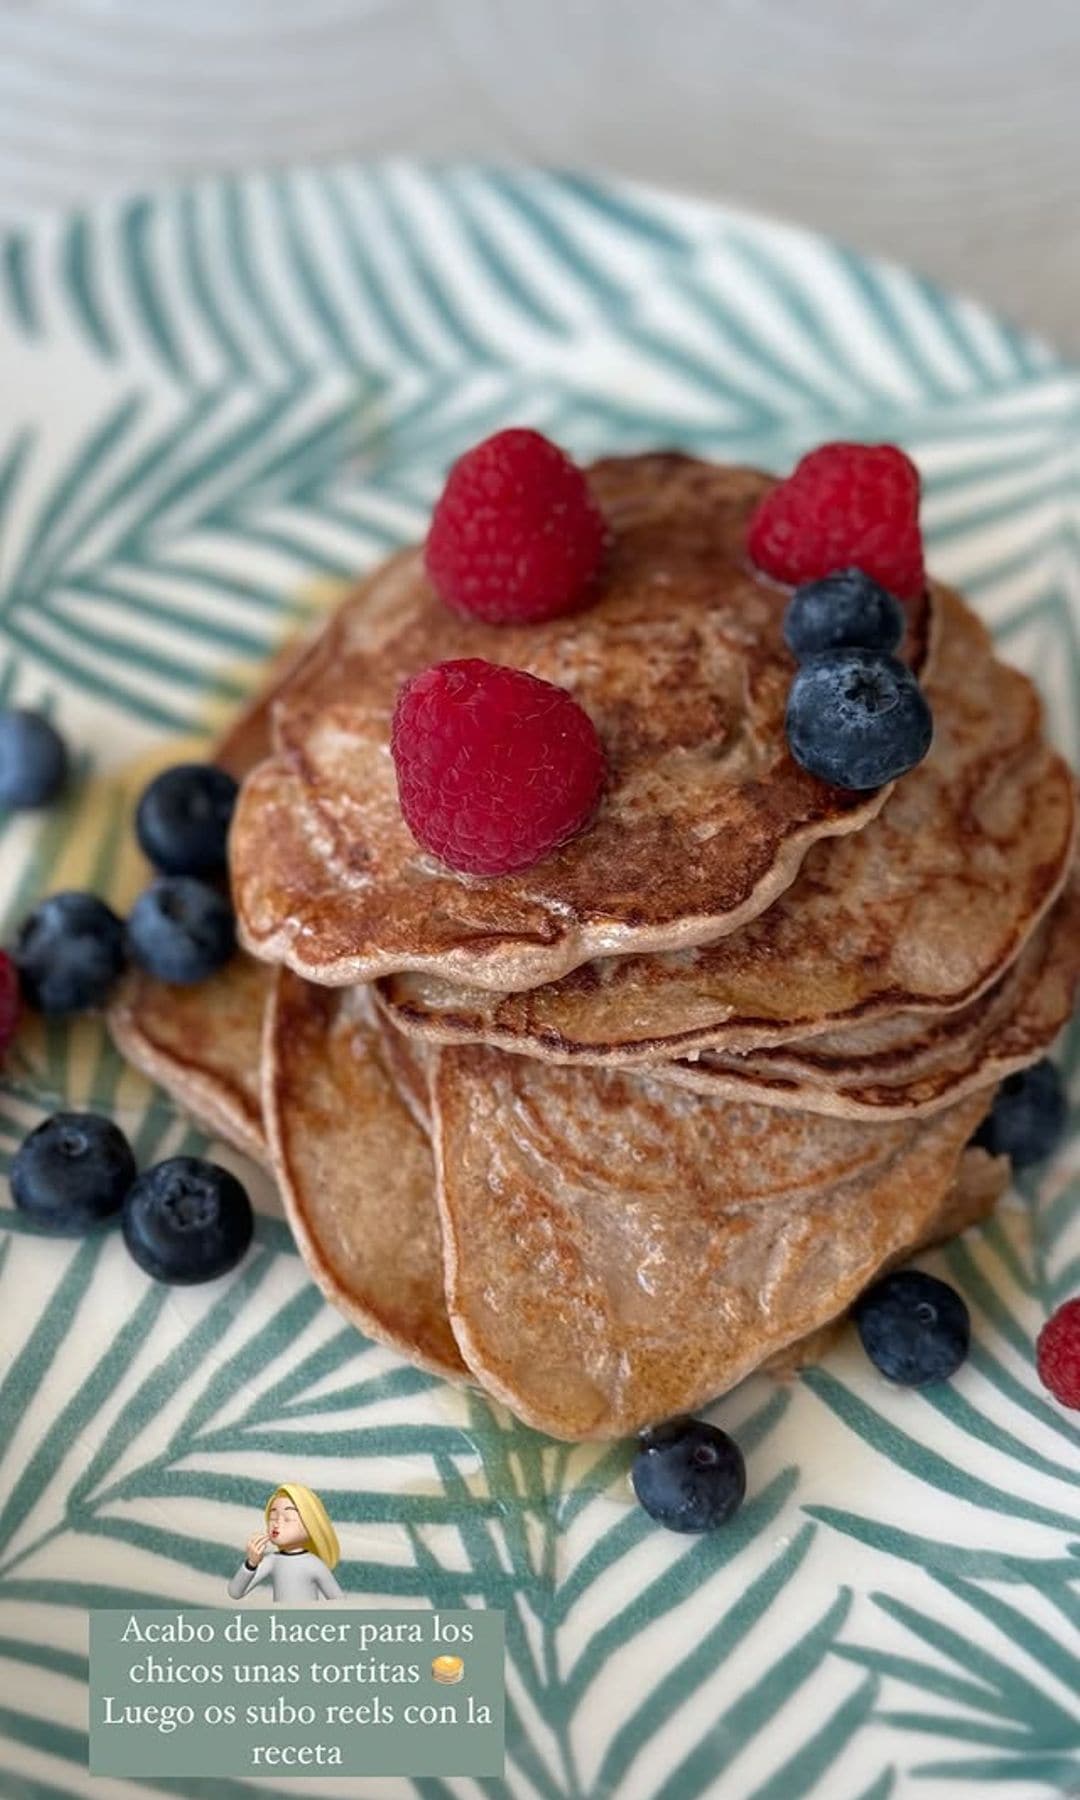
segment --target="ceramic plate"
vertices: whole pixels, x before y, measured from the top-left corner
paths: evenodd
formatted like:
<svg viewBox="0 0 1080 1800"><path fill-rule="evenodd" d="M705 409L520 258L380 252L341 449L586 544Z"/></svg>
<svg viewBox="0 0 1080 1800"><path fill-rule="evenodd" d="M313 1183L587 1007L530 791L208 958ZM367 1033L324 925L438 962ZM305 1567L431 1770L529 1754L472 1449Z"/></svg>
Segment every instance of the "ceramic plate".
<svg viewBox="0 0 1080 1800"><path fill-rule="evenodd" d="M320 1491L343 1540L342 1583L356 1603L504 1607L508 1634L507 1776L482 1790L532 1800L889 1800L943 1800L1001 1792L1032 1800L1077 1789L1077 1433L1035 1379L1031 1344L1048 1310L1080 1285L1076 1146L1010 1196L993 1223L927 1261L966 1295L975 1347L959 1378L927 1393L890 1391L848 1340L793 1386L752 1379L713 1410L747 1450L750 1497L732 1527L697 1541L656 1529L629 1499L625 1449L558 1446L477 1399L422 1376L344 1326L308 1281L264 1182L255 1249L234 1278L191 1290L156 1287L129 1262L117 1234L49 1242L3 1203L0 1386L0 1789L8 1796L149 1795L154 1784L95 1782L85 1773L87 1607L218 1603L271 1487L291 1475ZM80 753L82 776L68 805L42 820L4 823L0 881L8 930L40 892L84 882L125 901L138 880L129 805L147 767L207 734L250 689L274 647L346 579L420 532L449 459L500 424L537 424L581 455L666 444L785 470L804 448L833 437L899 440L922 466L931 567L966 588L1007 654L1039 678L1057 739L1076 761L1080 740L1080 548L1076 458L1080 376L1045 346L904 270L864 260L820 239L716 207L577 177L387 166L222 181L50 221L0 243L0 618L3 694L55 711ZM60 1100L111 1107L133 1133L141 1160L207 1144L160 1095L122 1067L94 1025L27 1032L5 1070L0 1131L5 1166L24 1131ZM478 1794L476 1782L364 1782L364 1796ZM241 1790L221 1782L172 1788L217 1796ZM243 1791L280 1796L290 1783L263 1780ZM356 1795L357 1782L324 1782L319 1792ZM1080 1033L1062 1051L1075 1071Z"/></svg>

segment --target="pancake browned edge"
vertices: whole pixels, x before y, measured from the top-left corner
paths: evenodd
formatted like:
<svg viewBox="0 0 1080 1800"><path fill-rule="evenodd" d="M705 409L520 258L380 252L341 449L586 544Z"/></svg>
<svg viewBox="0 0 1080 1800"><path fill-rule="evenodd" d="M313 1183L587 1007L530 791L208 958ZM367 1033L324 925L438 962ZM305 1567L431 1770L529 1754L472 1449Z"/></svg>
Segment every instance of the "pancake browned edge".
<svg viewBox="0 0 1080 1800"><path fill-rule="evenodd" d="M943 1015L904 1014L782 1046L744 1053L702 1052L695 1061L656 1064L654 1076L704 1093L850 1118L887 1119L935 1112L976 1090L996 1084L1041 1058L1071 1016L1080 975L1080 873L1074 872L1064 893L1002 980L965 1009Z"/></svg>
<svg viewBox="0 0 1080 1800"><path fill-rule="evenodd" d="M445 1042L482 1042L558 1062L650 1064L706 1049L743 1050L786 1043L901 1011L945 1012L967 1005L1002 976L1063 889L1074 850L1076 804L1074 780L1064 760L1044 739L1040 698L1028 678L995 658L987 631L955 593L936 591L939 629L925 686L935 717L935 740L925 761L898 781L883 811L858 833L813 846L793 884L760 917L714 943L674 954L597 959L545 987L496 995L433 975L399 974L380 984L382 999L401 1028Z"/></svg>
<svg viewBox="0 0 1080 1800"><path fill-rule="evenodd" d="M878 1272L937 1237L966 1145L988 1108L991 1093L979 1093L928 1119L867 1124L714 1100L655 1083L639 1072L556 1066L471 1045L439 1051L432 1085L435 1151L449 1313L465 1360L482 1384L528 1424L565 1440L618 1437L706 1403L844 1312Z"/></svg>
<svg viewBox="0 0 1080 1800"><path fill-rule="evenodd" d="M397 555L363 584L283 691L274 709L275 755L247 779L234 819L229 858L241 938L251 952L321 984L349 985L402 970L424 970L493 989L524 989L559 977L593 956L675 950L717 939L762 913L791 882L808 850L819 840L858 831L881 808L888 790L858 794L832 787L799 768L788 751L783 717L794 663L781 635L786 594L749 570L744 551L746 521L771 478L671 454L604 460L587 473L612 532L611 548L595 600L578 612L524 627L463 618L439 602L426 579L420 549ZM604 745L609 779L591 826L526 871L480 880L451 872L417 845L402 817L389 745L392 712L402 681L435 661L474 656L521 668L568 689L592 717ZM903 653L922 669L934 611L924 600L911 608Z"/></svg>
<svg viewBox="0 0 1080 1800"><path fill-rule="evenodd" d="M466 1376L446 1309L439 1221L434 1198L434 1172L428 1139L401 1098L383 1048L383 1037L365 988L342 991L316 987L283 970L276 972L266 1013L263 1058L264 1115L272 1163L292 1232L310 1273L328 1301L364 1334L390 1346L420 1366L454 1381Z"/></svg>
<svg viewBox="0 0 1080 1800"><path fill-rule="evenodd" d="M167 1091L198 1122L261 1163L268 1159L262 1120L260 1066L263 1011L269 988L269 970L239 951L225 968L193 987L163 983L134 968L119 983L106 1011L106 1024L121 1055ZM310 646L291 644L274 660L257 698L242 711L215 746L212 760L241 780L270 750L270 710L275 696Z"/></svg>

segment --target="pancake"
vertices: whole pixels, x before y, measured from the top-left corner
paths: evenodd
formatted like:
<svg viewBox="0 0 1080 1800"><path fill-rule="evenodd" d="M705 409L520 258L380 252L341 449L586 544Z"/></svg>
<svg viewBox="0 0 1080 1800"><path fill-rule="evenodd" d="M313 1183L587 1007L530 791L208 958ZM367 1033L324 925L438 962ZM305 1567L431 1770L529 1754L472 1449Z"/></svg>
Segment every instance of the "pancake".
<svg viewBox="0 0 1080 1800"><path fill-rule="evenodd" d="M786 594L748 569L743 550L747 515L772 482L765 475L664 454L600 461L588 474L613 535L597 599L576 614L524 627L465 620L440 603L426 581L420 549L399 554L364 583L284 689L273 708L276 755L246 782L234 822L229 857L242 942L253 953L321 984L346 985L405 970L422 970L496 990L518 990L556 979L596 955L684 948L716 939L759 915L788 886L815 841L856 832L882 807L888 790L858 794L831 787L797 767L787 749L783 715L794 664L781 636ZM594 719L608 757L609 779L596 820L586 831L526 872L483 880L455 874L417 846L402 818L389 746L391 714L402 681L435 661L476 656L525 669L569 689ZM905 654L920 668L925 660L930 611L923 601L910 610Z"/></svg>
<svg viewBox="0 0 1080 1800"><path fill-rule="evenodd" d="M926 1235L917 1248L922 1250L950 1239L986 1217L1004 1192L1009 1180L1009 1163L1006 1157L993 1157L981 1148L970 1147L962 1154L958 1171L936 1214L927 1223ZM418 1040L409 1038L381 1019L383 1048L401 1099L418 1115L425 1131L430 1136L430 1083L438 1053ZM847 1315L841 1315L775 1354L762 1365L765 1372L782 1379L824 1359L843 1330ZM432 1177L434 1205L434 1163Z"/></svg>
<svg viewBox="0 0 1080 1800"><path fill-rule="evenodd" d="M372 1012L368 991L318 989L281 970L266 1026L265 1111L286 1210L309 1270L329 1301L362 1332L387 1343L424 1367L453 1379L477 1379L489 1386L486 1368L469 1369L451 1338L445 1300L433 1153L427 1135L413 1117L421 1090L443 1059L408 1042ZM1007 1164L980 1151L967 1151L952 1186L947 1181L912 1207L917 1235L901 1239L898 1257L953 1234L987 1214L1004 1185ZM780 1332L785 1344L769 1364L772 1373L786 1374L824 1355L835 1334L835 1309L827 1323L808 1334ZM558 1361L548 1371L552 1403L564 1382ZM509 1391L494 1386L493 1392L534 1424ZM864 1159L876 1164L895 1157L891 1140L880 1157L864 1148ZM518 1060L492 1053L494 1063L512 1071ZM532 1296L522 1293L522 1323L527 1324ZM557 1330L561 1297L555 1293L551 1324ZM985 1108L968 1106L972 1129ZM560 1192L565 1184L559 1167L552 1172ZM557 1435L608 1435L591 1431Z"/></svg>
<svg viewBox="0 0 1080 1800"><path fill-rule="evenodd" d="M310 1273L328 1301L364 1334L390 1346L424 1368L454 1380L466 1374L451 1329L444 1298L441 1245L429 1141L398 1094L369 997L363 987L341 993L303 983L287 971L277 971L266 1015L263 1057L263 1107L272 1164L291 1229Z"/></svg>
<svg viewBox="0 0 1080 1800"><path fill-rule="evenodd" d="M954 593L936 589L937 628L933 660L925 684L935 718L934 746L923 763L897 783L881 815L856 834L819 844L808 853L797 880L758 919L713 944L672 954L598 960L529 993L495 995L428 975L399 975L381 984L381 999L399 1027L445 1042L484 1042L559 1062L652 1063L699 1049L743 1049L792 1041L899 1011L945 1011L965 1006L999 979L1064 886L1076 828L1073 778L1063 759L1043 740L1041 702L1028 678L996 659L984 628Z"/></svg>
<svg viewBox="0 0 1080 1800"><path fill-rule="evenodd" d="M1074 873L1063 895L1002 980L967 1007L946 1015L902 1014L784 1046L742 1054L704 1051L695 1060L655 1066L655 1075L699 1092L851 1118L888 1118L935 1112L973 1091L999 1081L1040 1059L1071 1015L1080 974L1080 878Z"/></svg>
<svg viewBox="0 0 1080 1800"><path fill-rule="evenodd" d="M1007 1188L1010 1174L1008 1157L993 1157L979 1147L970 1147L963 1152L952 1184L943 1197L939 1211L928 1224L926 1238L917 1248L921 1252L948 1241L987 1217ZM763 1371L779 1379L792 1376L802 1369L820 1363L842 1335L846 1322L845 1313L767 1360L762 1366ZM910 1253L906 1251L892 1260L897 1264L907 1262Z"/></svg>
<svg viewBox="0 0 1080 1800"><path fill-rule="evenodd" d="M226 967L196 986L174 986L156 981L137 969L125 976L107 1010L107 1027L121 1055L167 1091L197 1121L259 1162L268 1160L262 1121L260 1074L262 1015L272 972L240 953Z"/></svg>
<svg viewBox="0 0 1080 1800"><path fill-rule="evenodd" d="M438 1056L374 1019L366 990L331 991L308 986L282 970L277 976L241 957L221 978L188 990L163 990L162 1017L177 1036L163 1071L167 1086L188 1106L222 1130L213 1087L201 1084L185 1053L175 1004L179 1002L193 1043L221 1046L220 1078L229 1072L227 1048L256 1045L256 1055L235 1067L255 1070L265 990L279 990L266 1022L266 1112L273 1150L262 1149L277 1177L291 1227L310 1272L329 1302L360 1330L435 1373L456 1381L471 1377L452 1335L446 1307L433 1155L422 1123L428 1116L428 1067ZM968 1150L956 1184L925 1217L922 1242L946 1238L987 1214L1002 1187L1005 1163ZM786 1344L765 1366L781 1376L822 1358L837 1334L836 1320Z"/></svg>
<svg viewBox="0 0 1080 1800"><path fill-rule="evenodd" d="M433 1077L435 1144L448 1302L457 1342L478 1380L527 1423L563 1439L615 1437L708 1402L768 1359L839 1316L883 1266L908 1255L932 1234L967 1143L989 1106L989 1091L975 1095L928 1119L867 1124L710 1099L626 1071L552 1066L475 1045L442 1050Z"/></svg>

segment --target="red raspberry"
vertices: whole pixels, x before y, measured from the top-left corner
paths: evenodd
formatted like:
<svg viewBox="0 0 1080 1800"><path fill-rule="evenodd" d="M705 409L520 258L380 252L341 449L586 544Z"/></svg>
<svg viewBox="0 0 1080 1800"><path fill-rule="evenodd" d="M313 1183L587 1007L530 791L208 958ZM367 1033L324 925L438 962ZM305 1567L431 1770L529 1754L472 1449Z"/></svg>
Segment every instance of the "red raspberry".
<svg viewBox="0 0 1080 1800"><path fill-rule="evenodd" d="M591 719L565 690L525 672L474 658L436 664L403 684L393 718L392 748L403 815L417 841L455 870L480 875L508 874L532 865L584 827L596 810L605 776L604 752Z"/></svg>
<svg viewBox="0 0 1080 1800"><path fill-rule="evenodd" d="M19 979L14 963L5 952L0 951L0 1057L5 1054L14 1038L18 1026L21 1010Z"/></svg>
<svg viewBox="0 0 1080 1800"><path fill-rule="evenodd" d="M1080 1410L1080 1295L1065 1302L1057 1309L1044 1326L1037 1341L1037 1367L1041 1381L1062 1405Z"/></svg>
<svg viewBox="0 0 1080 1800"><path fill-rule="evenodd" d="M506 429L484 440L455 462L433 514L425 551L426 570L439 596L456 611L496 624L548 620L580 604L599 568L607 534L605 522L580 469L554 444L532 429Z"/></svg>
<svg viewBox="0 0 1080 1800"><path fill-rule="evenodd" d="M749 522L748 553L756 566L780 582L794 586L855 566L901 599L916 599L924 590L925 576L919 517L920 480L916 467L902 451L891 445L869 446L839 442L824 445L803 457L792 474L760 501Z"/></svg>

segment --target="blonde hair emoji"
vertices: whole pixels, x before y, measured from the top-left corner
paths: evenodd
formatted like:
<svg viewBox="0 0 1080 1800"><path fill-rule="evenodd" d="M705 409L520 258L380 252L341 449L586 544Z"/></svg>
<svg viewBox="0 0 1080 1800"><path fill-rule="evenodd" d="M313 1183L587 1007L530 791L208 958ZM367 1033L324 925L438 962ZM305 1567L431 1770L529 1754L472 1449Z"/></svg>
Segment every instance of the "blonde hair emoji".
<svg viewBox="0 0 1080 1800"><path fill-rule="evenodd" d="M340 1546L334 1527L318 1495L301 1483L289 1481L278 1486L269 1497L264 1508L265 1530L255 1532L247 1542L244 1560L228 1584L228 1594L235 1599L244 1598L259 1582L269 1581L274 1602L303 1603L340 1598L343 1592L332 1571L340 1560Z"/></svg>

